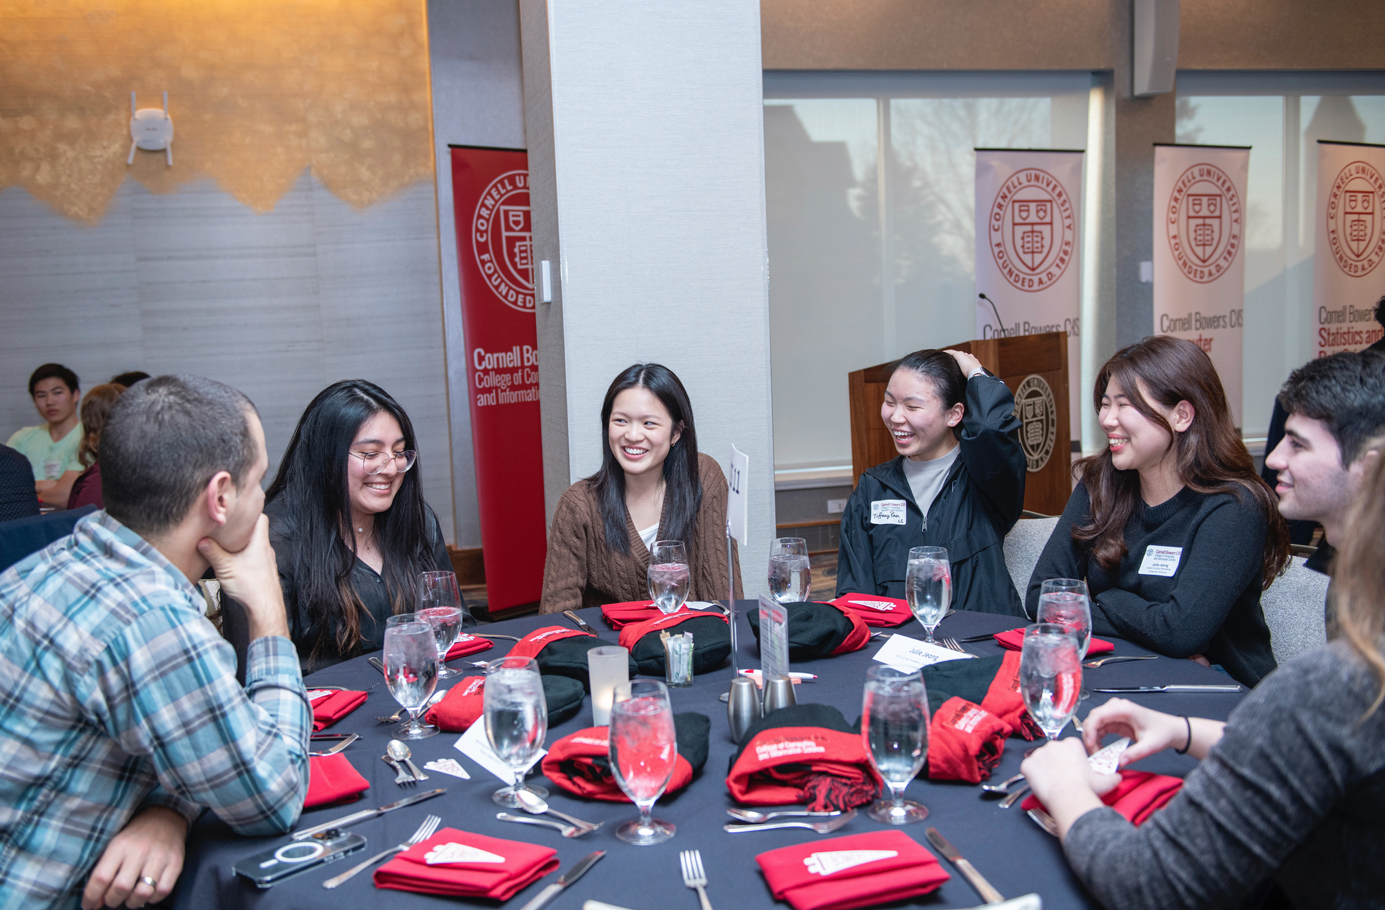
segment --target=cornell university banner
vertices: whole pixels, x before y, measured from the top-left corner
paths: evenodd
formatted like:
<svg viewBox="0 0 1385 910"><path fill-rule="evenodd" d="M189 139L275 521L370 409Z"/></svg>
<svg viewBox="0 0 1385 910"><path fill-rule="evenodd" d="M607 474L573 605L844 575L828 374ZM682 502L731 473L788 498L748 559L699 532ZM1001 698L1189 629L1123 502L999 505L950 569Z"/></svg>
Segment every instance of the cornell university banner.
<svg viewBox="0 0 1385 910"><path fill-rule="evenodd" d="M1242 427L1242 355L1244 279L1245 205L1250 148L1156 144L1154 178L1154 253L1153 258L1154 332L1192 340L1208 352L1224 387L1235 426Z"/></svg>
<svg viewBox="0 0 1385 910"><path fill-rule="evenodd" d="M1079 316L1080 310L1080 223L1083 152L977 149L975 186L976 290L996 307L977 297L977 336L982 339L1064 331L1068 336L1070 432L1080 439L1081 413Z"/></svg>
<svg viewBox="0 0 1385 910"><path fill-rule="evenodd" d="M546 552L534 291L532 283L530 209L526 152L453 146L451 152L455 217L478 501L489 610L498 610L539 601Z"/></svg>
<svg viewBox="0 0 1385 910"><path fill-rule="evenodd" d="M1382 327L1374 320L1373 309L1385 290L1385 223L1385 146L1352 144L1320 141L1318 152L1317 202L1314 217L1315 250L1313 316L1315 356L1320 357L1343 351L1357 351L1382 338Z"/></svg>

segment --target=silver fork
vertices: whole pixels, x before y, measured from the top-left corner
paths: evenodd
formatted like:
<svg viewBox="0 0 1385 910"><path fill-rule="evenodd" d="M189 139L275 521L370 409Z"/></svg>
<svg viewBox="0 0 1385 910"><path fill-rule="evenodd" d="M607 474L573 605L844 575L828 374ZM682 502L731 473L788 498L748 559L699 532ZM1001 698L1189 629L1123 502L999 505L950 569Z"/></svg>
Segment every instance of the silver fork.
<svg viewBox="0 0 1385 910"><path fill-rule="evenodd" d="M962 653L969 653L959 643L955 638L943 638L938 640L940 644L949 649Z"/></svg>
<svg viewBox="0 0 1385 910"><path fill-rule="evenodd" d="M1026 783L1009 795L999 803L1001 809L1008 809L1027 794L1030 790L1030 786Z"/></svg>
<svg viewBox="0 0 1385 910"><path fill-rule="evenodd" d="M416 785L417 779L401 765L386 754L382 756L382 760L396 772L395 784L402 786Z"/></svg>
<svg viewBox="0 0 1385 910"><path fill-rule="evenodd" d="M325 889L334 889L370 866L389 856L403 851L429 838L434 834L441 822L440 816L429 815L409 839L405 842L382 852L370 858L341 874L322 882Z"/></svg>
<svg viewBox="0 0 1385 910"><path fill-rule="evenodd" d="M359 734L353 733L327 749L320 751L310 751L308 754L313 757L321 757L333 755L343 750L360 738Z"/></svg>
<svg viewBox="0 0 1385 910"><path fill-rule="evenodd" d="M713 910L705 892L705 886L709 884L699 849L681 851L680 860L684 885L691 889L695 888L698 893L702 910Z"/></svg>
<svg viewBox="0 0 1385 910"><path fill-rule="evenodd" d="M841 816L822 822L775 822L756 824L726 824L722 826L724 830L731 833L750 831L762 831L780 828L805 828L820 834L832 833L856 818L856 811L852 809Z"/></svg>

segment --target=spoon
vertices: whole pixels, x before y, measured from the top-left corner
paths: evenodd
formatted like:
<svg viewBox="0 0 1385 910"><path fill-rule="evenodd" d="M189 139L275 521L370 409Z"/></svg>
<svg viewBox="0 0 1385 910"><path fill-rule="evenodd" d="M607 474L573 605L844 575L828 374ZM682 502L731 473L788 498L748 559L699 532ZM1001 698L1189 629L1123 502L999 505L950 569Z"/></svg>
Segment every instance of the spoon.
<svg viewBox="0 0 1385 910"><path fill-rule="evenodd" d="M591 832L589 830L575 825L569 825L553 820L523 816L518 816L503 812L499 812L496 816L498 820L510 822L544 826L556 829L566 838L575 838Z"/></svg>
<svg viewBox="0 0 1385 910"><path fill-rule="evenodd" d="M814 811L803 809L798 809L763 812L739 808L728 808L727 814L740 821L751 823L760 823L777 817L790 816L819 818L820 817L833 817L841 815L841 811Z"/></svg>
<svg viewBox="0 0 1385 910"><path fill-rule="evenodd" d="M1000 795L1008 794L1009 787L1025 779L1024 774L1018 774L998 784L990 783L986 783L980 784L980 789L985 792Z"/></svg>
<svg viewBox="0 0 1385 910"><path fill-rule="evenodd" d="M761 824L723 824L723 830L732 833L771 830L779 828L806 828L820 834L831 833L839 829L857 817L854 809L846 813L822 822L798 821L779 821Z"/></svg>
<svg viewBox="0 0 1385 910"><path fill-rule="evenodd" d="M592 831L599 829L604 823L591 823L566 814L551 808L546 800L536 793L526 788L517 790L516 795L524 811L534 815L549 814L565 820L573 825Z"/></svg>
<svg viewBox="0 0 1385 910"><path fill-rule="evenodd" d="M1144 656L1113 656L1085 662L1083 666L1087 668L1097 668L1105 664L1110 663L1141 660L1156 659L1158 655L1146 655Z"/></svg>
<svg viewBox="0 0 1385 910"><path fill-rule="evenodd" d="M391 739L387 746L387 753L398 762L404 764L417 781L427 780L428 776L421 771L411 760L411 750L402 742L396 739Z"/></svg>

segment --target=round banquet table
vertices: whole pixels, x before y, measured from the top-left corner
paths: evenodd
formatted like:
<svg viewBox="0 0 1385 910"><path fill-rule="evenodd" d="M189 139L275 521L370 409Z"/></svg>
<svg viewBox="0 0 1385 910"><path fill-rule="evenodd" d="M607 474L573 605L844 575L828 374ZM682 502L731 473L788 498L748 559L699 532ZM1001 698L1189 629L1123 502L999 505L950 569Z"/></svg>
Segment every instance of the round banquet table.
<svg viewBox="0 0 1385 910"><path fill-rule="evenodd" d="M441 815L443 826L554 847L561 861L560 874L592 850L605 849L607 855L548 905L558 910L574 910L590 898L637 910L697 909L697 894L682 884L678 853L695 847L701 851L709 880L707 891L713 908L778 908L754 861L758 853L809 840L885 829L862 813L836 833L825 837L801 828L731 834L721 830L733 805L724 781L737 747L729 738L725 706L719 699L731 680L730 660L719 670L697 676L692 687L670 689L673 712L697 711L712 718L707 765L685 791L659 798L654 815L677 825L677 836L660 846L636 847L619 842L611 831L636 813L634 805L581 799L553 786L536 770L530 779L548 787L553 808L606 826L582 838L566 839L557 830L498 821L491 795L501 782L453 747L461 734L445 733L411 744L416 765L446 757L455 758L473 775L470 781L431 771L427 783L401 788L381 756L396 727L375 720L398 709L377 672L362 656L307 676L306 683L369 690L369 700L326 732L361 734L343 753L371 785L358 801L304 811L298 829L391 802L427 788L446 787L445 794L350 827L369 841L363 852L260 891L231 871L233 863L286 841L287 837L253 838L239 837L209 811L193 826L174 902L178 908L294 908L435 907L457 902L501 906L494 901L457 899L375 888L369 870L330 892L321 883L370 855L406 840L427 814ZM928 820L901 829L931 851L923 830L935 826L1008 899L1036 891L1051 908L1097 906L1068 868L1058 841L1040 829L1017 805L1007 810L968 783L914 780L905 794L929 807ZM795 687L799 701L834 705L850 723L859 718L865 674L885 640L879 638L859 652L792 665L821 678ZM1160 658L1084 670L1084 684L1089 687L1233 682L1227 675L1184 659ZM1163 693L1124 696L1169 713L1224 719L1248 690L1239 693ZM1016 617L957 611L943 621L936 635L960 639L1024 625ZM930 895L892 906L971 908L983 902L963 876L942 859L951 879ZM469 631L521 635L540 627L570 624L561 614L526 617L487 625ZM740 668L758 668L758 647L745 618L756 602L740 601ZM1166 751L1139 763L1138 768L1183 777L1196 760ZM1028 742L1012 737L991 780L1000 781L1016 773ZM549 730L547 744L592 724L590 696L576 717ZM499 639L491 650L451 663L471 676L481 672L465 662L503 656L514 643ZM517 910L557 876L545 876L503 904ZM595 608L578 613L611 644L617 637ZM1003 653L999 645L987 640L962 646L981 657ZM1117 655L1152 653L1131 643L1115 640ZM1079 711L1081 715L1114 695L1092 694ZM912 620L897 631L922 639L922 628Z"/></svg>

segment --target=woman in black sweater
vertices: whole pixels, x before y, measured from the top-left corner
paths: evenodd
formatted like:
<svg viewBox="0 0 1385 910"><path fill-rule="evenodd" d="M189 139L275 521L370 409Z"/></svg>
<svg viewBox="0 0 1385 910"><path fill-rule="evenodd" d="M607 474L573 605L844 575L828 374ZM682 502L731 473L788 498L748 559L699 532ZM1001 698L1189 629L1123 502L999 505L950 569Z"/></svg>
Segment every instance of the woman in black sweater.
<svg viewBox="0 0 1385 910"><path fill-rule="evenodd" d="M1086 578L1090 592L1094 635L1116 635L1171 657L1200 658L1220 665L1234 678L1251 687L1276 667L1260 603L1260 593L1283 569L1289 557L1288 533L1272 491L1254 471L1253 463L1231 421L1223 388L1209 358L1196 344L1169 336L1155 336L1118 351L1103 367L1095 384L1094 403L1109 441L1106 449L1075 464L1080 480L1031 576L1025 604L1033 616L1042 581L1052 578Z"/></svg>

